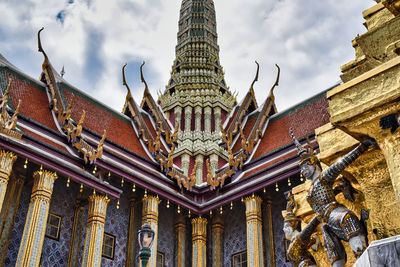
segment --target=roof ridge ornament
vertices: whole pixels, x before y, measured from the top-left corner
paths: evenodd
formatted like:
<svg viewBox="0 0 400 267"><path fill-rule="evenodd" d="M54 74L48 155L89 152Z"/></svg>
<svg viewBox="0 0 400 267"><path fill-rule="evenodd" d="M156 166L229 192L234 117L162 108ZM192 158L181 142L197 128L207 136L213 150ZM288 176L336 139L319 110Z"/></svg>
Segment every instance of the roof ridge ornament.
<svg viewBox="0 0 400 267"><path fill-rule="evenodd" d="M18 117L20 109L21 104L21 100L19 99L17 107L15 110L13 115L11 117L7 111L7 105L8 105L10 89L11 89L12 80L10 80L7 87L6 91L0 99L0 106L1 110L0 117L0 132L9 136L17 139L21 139L22 138L22 134L16 129Z"/></svg>
<svg viewBox="0 0 400 267"><path fill-rule="evenodd" d="M143 84L144 83L145 84L145 88L144 92L145 96L147 94L149 94L149 90L148 85L144 77L143 72L143 66L145 65L145 61L144 60L140 67L141 80Z"/></svg>
<svg viewBox="0 0 400 267"><path fill-rule="evenodd" d="M256 60L255 62L257 66L257 69L255 77L250 87L250 89L253 95L254 95L254 88L253 88L255 83L258 81L259 73L259 71L260 67L258 62Z"/></svg>

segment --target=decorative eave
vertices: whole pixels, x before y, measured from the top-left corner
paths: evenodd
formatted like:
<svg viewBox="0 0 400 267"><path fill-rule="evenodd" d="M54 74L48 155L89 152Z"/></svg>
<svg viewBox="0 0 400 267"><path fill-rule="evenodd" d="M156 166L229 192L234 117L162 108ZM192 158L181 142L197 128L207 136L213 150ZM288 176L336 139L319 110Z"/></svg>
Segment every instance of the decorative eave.
<svg viewBox="0 0 400 267"><path fill-rule="evenodd" d="M224 130L222 124L221 125L222 140L226 145L228 152L228 166L219 171L213 176L211 172L209 159L206 163L207 165L207 182L211 187L212 190L219 186L223 187L226 179L234 175L237 171L242 169L245 162L250 160L255 149L255 145L260 141L268 124L269 117L273 114L274 100L273 92L275 88L279 84L280 70L279 66L277 65L278 70L277 77L275 82L270 91L269 95L263 105L262 109L255 122L248 136L246 137L243 132L243 128L241 124L242 119L239 119L237 128L240 132L241 148L235 155L232 151L232 147L233 137L235 133L234 131L228 132ZM259 66L257 62L257 74L250 88L254 95L253 85L258 80Z"/></svg>
<svg viewBox="0 0 400 267"><path fill-rule="evenodd" d="M4 94L3 93L0 99L0 133L2 133L9 136L17 139L21 139L22 135L22 133L16 128L17 124L18 117L21 104L21 100L18 101L18 105L13 115L11 117L7 110L9 99L9 95L11 87L12 81L10 81Z"/></svg>
<svg viewBox="0 0 400 267"><path fill-rule="evenodd" d="M232 118L230 124L227 118L227 122L230 125L226 125L225 131L228 133L233 133L231 134L236 135L238 132L240 127L239 127L242 121L244 116L248 114L249 108L253 103L255 109L259 108L258 107L257 102L255 98L255 95L253 87L256 81L258 81L259 69L259 65L256 61L257 67L256 75L251 85L249 90L246 95L242 101L239 105L239 108L235 113L234 117Z"/></svg>
<svg viewBox="0 0 400 267"><path fill-rule="evenodd" d="M45 83L48 90L50 108L59 130L66 136L67 140L81 155L86 165L87 163L94 164L97 159L101 158L103 151L103 146L106 136L106 130L96 148L94 148L86 142L82 136L82 129L85 116L85 111L82 112L81 119L77 125L71 118L71 112L73 101L73 97L68 106L65 108L62 97L56 81L56 73L49 60L47 55L43 49L41 42L40 35L41 31L45 28L41 28L38 33L38 49L44 56L44 60L42 67L41 81Z"/></svg>
<svg viewBox="0 0 400 267"><path fill-rule="evenodd" d="M196 169L193 170L191 175L189 176L184 175L181 171L176 168L173 163L173 159L175 148L178 138L178 130L179 124L176 124L173 135L168 128L164 133L166 143L171 146L169 151L163 151L161 144L163 136L162 135L162 122L156 122L156 136L152 136L136 103L132 97L130 91L130 89L126 81L125 74L125 68L127 64L125 64L122 69L123 81L123 85L125 85L128 91L128 94L126 98L125 113L128 111L137 129L139 137L147 146L146 148L149 152L154 160L160 164L161 172L175 180L176 180L180 189L187 188L190 192L195 184L196 179L195 175ZM145 85L145 95L148 87L143 75L142 69L143 65L142 63L141 70L142 81Z"/></svg>

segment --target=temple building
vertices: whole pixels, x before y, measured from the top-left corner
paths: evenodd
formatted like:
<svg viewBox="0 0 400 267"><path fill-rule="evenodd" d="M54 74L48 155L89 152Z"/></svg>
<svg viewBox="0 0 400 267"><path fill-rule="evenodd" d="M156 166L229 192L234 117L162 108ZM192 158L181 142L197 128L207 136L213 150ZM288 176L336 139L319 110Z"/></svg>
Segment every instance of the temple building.
<svg viewBox="0 0 400 267"><path fill-rule="evenodd" d="M46 54L46 43L49 38L44 28L38 31L38 51L43 54L42 73L38 79L30 77L0 54L0 266L139 266L138 230L146 221L155 233L148 266L203 267L290 266L283 229L288 191L293 194L296 208L293 212L305 226L315 214L306 201L309 183L301 176L296 145L288 131L293 129L300 143L312 146L325 168L349 151L367 136L374 138L380 148L371 148L347 168L343 175L355 190L355 202L348 202L340 192L336 198L360 216L361 209L371 209L367 225L369 242L400 235L400 131L394 122L389 130L381 120L398 116L400 109L400 1L381 1L363 13L367 32L352 41L357 59L342 66L342 82L284 111L276 110L274 91L279 89L280 67L276 66L276 80L266 92L261 103L256 102L254 89L257 85L259 64L254 65L255 79L248 82L249 88L236 88L247 92L242 99L237 99L226 82L219 56L216 15L213 0L182 0L175 58L165 90L156 100L150 92L146 79L146 64L140 68L143 91L143 99L134 99L129 88L129 77L124 75L128 64L122 67L121 75L127 94L122 112L117 112L69 83L52 67L50 54ZM319 266L330 266L321 245L312 253ZM347 266L351 266L356 260L344 241L348 257ZM321 228L316 232L322 242Z"/></svg>

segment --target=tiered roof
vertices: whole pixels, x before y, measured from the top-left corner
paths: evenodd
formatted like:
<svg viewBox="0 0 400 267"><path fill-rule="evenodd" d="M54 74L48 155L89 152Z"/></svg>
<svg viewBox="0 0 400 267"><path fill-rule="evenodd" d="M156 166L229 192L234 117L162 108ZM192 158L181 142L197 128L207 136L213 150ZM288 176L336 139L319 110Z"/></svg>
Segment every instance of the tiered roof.
<svg viewBox="0 0 400 267"><path fill-rule="evenodd" d="M273 92L279 81L280 72L278 67L277 79L265 101L259 106L256 101L253 87L258 78L259 67L257 63L257 74L247 93L241 102L219 102L206 97L206 101L191 98L189 102L217 107L226 112L210 131L217 137L214 141L218 147L219 157L217 162L212 162L207 156L201 164L192 156L188 171L184 172L181 154L175 154L182 142L183 128L175 119L173 110L164 107L162 98L159 104L152 97L141 66L141 75L144 86L144 93L140 107L132 96L123 70L123 83L128 91L123 113L113 110L68 83L54 70L41 44L39 35L39 50L45 55L40 80L33 79L19 70L0 55L0 85L4 92L10 80L9 95L2 98L2 125L4 129L17 122L13 135L4 130L0 134L0 146L15 152L21 156L55 171L85 186L117 198L122 192L118 185L110 184L109 176L118 177L157 194L200 214L269 185L299 172L295 147L288 133L289 127L295 127L297 135L302 136L314 133L314 129L328 122L327 103L324 92L284 112L277 113ZM208 17L210 25L202 25L203 29L209 29L214 37L207 41L207 51L217 51L214 14L212 1L183 1L182 10L196 10L189 16L183 11L180 22L185 18ZM228 88L221 85L214 96L230 94ZM178 40L177 50L183 49L190 41ZM204 178L205 184L195 184L199 171ZM187 26L182 26L177 36L183 35ZM222 74L222 68L216 63L217 72ZM165 95L169 94L172 87L168 85ZM176 87L175 91L189 92ZM194 29L194 24L187 29ZM197 11L203 15L198 17ZM19 99L21 103L18 111Z"/></svg>

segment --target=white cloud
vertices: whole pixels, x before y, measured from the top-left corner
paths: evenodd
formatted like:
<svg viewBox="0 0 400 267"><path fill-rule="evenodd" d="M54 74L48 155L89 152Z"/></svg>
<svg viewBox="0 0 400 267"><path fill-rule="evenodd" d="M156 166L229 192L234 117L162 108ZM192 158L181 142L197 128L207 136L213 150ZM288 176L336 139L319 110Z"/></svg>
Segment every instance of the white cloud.
<svg viewBox="0 0 400 267"><path fill-rule="evenodd" d="M66 73L65 78L72 84L117 110L121 110L126 92L121 83L121 67L126 62L135 62L127 67L131 75L127 77L137 102L141 100L143 87L139 82L138 64L146 59L145 73L154 98L157 90L163 90L168 81L175 51L180 1L144 0L125 0L117 1L95 0L77 0L70 4L66 1L25 0L17 1L5 0L0 3L3 17L0 23L0 51L12 63L34 77L38 77L41 69L42 56L37 52L36 33L40 27L46 26L42 36L43 45L56 69L60 70L65 64ZM280 86L276 91L276 98L278 109L282 110L332 85L339 80L340 66L355 57L351 41L357 34L364 32L361 12L374 4L361 0L346 1L290 0L254 0L250 1L232 0L216 0L217 26L221 51L221 63L226 73L226 81L233 91L239 90L239 99L246 93L255 73L254 59L261 63L260 80L255 86L258 102L263 101L277 74L274 64L278 63L282 69ZM63 24L56 19L57 13L64 11ZM86 62L94 58L94 62Z"/></svg>

